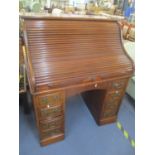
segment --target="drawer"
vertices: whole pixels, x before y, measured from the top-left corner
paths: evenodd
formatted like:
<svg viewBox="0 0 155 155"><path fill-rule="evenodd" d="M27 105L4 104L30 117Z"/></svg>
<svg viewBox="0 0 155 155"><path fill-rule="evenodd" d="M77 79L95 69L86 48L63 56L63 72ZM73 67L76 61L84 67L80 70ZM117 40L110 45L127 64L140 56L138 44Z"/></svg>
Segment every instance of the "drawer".
<svg viewBox="0 0 155 155"><path fill-rule="evenodd" d="M106 105L106 109L111 109L117 107L119 104L120 100L118 99L112 100L112 99L108 101L107 101Z"/></svg>
<svg viewBox="0 0 155 155"><path fill-rule="evenodd" d="M106 113L109 112L107 113L112 112L110 113L117 111L117 110L119 107L120 100L116 99L114 100L110 100L106 102L105 108L104 112Z"/></svg>
<svg viewBox="0 0 155 155"><path fill-rule="evenodd" d="M43 95L38 96L38 102L40 107L54 106L63 104L64 102L64 93L60 92L56 92L58 93L55 93Z"/></svg>
<svg viewBox="0 0 155 155"><path fill-rule="evenodd" d="M55 119L49 120L43 120L39 122L40 126L40 128L42 131L45 130L51 129L60 128L64 126L64 116L60 116Z"/></svg>
<svg viewBox="0 0 155 155"><path fill-rule="evenodd" d="M111 117L117 115L117 109L116 108L112 110L107 110L103 113L103 117L107 118L105 117Z"/></svg>
<svg viewBox="0 0 155 155"><path fill-rule="evenodd" d="M115 90L117 91L112 91L108 92L107 96L106 97L104 102L105 106L104 105L105 109L109 109L114 107L118 107L121 99L122 97L122 95L124 91L122 90Z"/></svg>
<svg viewBox="0 0 155 155"><path fill-rule="evenodd" d="M38 111L40 119L47 119L47 117L52 117L52 118L63 115L64 113L63 106L54 106L56 107L42 108L38 109Z"/></svg>
<svg viewBox="0 0 155 155"><path fill-rule="evenodd" d="M125 90L114 90L116 91L112 91L108 92L106 99L106 100L110 101L111 100L115 100L121 98L124 91Z"/></svg>
<svg viewBox="0 0 155 155"><path fill-rule="evenodd" d="M115 80L111 82L111 89L115 89L113 90L118 89L123 89L126 85L126 84L128 81L128 79L118 79L120 80Z"/></svg>
<svg viewBox="0 0 155 155"><path fill-rule="evenodd" d="M117 91L112 91L108 92L107 96L106 97L105 101L104 105L105 104L103 112L103 117L110 117L116 115L119 108L120 103L122 95L124 91L122 90L115 90Z"/></svg>
<svg viewBox="0 0 155 155"><path fill-rule="evenodd" d="M62 128L55 128L57 129L53 129L45 131L40 133L41 139L45 139L50 137L59 135L60 134L64 134L64 129Z"/></svg>

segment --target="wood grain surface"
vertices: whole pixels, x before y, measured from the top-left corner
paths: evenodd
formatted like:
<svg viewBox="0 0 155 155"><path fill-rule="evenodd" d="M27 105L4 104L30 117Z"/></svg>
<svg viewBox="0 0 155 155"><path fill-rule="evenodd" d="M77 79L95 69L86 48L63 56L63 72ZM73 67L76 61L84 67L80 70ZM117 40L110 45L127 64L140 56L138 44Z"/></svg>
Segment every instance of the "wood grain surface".
<svg viewBox="0 0 155 155"><path fill-rule="evenodd" d="M132 62L131 61L124 52L122 46L120 33L119 26L116 21L99 20L95 21L91 20L79 20L75 19L69 20L45 19L34 18L26 18L24 22L25 26L25 37L27 42L27 46L28 54L30 58L30 65L34 73L34 85L36 88L40 88L44 86L49 86L52 88L56 88L70 85L74 84L78 84L86 80L93 80L97 77L104 79L131 74L133 70ZM49 87L45 87L46 89Z"/></svg>

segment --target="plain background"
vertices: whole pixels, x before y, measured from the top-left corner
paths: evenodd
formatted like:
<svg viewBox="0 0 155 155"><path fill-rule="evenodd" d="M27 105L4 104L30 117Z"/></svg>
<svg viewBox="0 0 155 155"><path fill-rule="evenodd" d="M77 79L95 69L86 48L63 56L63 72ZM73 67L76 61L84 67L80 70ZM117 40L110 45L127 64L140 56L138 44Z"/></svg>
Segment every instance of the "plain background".
<svg viewBox="0 0 155 155"><path fill-rule="evenodd" d="M135 150L137 155L155 155L155 90L155 11L155 2L152 0L136 0L136 46L135 50L136 56L136 103L136 146ZM18 57L19 45L18 32L19 28L18 5L19 1L15 0L11 1L6 0L1 2L0 9L0 39L1 37L0 44L0 87L0 120L1 124L0 129L0 139L1 145L0 154L11 155L19 155L19 109L18 86L18 81L19 77L18 73L19 55Z"/></svg>

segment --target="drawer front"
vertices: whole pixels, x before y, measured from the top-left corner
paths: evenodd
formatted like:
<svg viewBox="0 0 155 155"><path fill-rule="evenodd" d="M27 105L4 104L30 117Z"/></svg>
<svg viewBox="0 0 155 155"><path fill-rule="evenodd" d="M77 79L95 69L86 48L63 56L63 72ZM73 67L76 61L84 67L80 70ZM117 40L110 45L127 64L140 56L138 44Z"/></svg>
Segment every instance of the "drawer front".
<svg viewBox="0 0 155 155"><path fill-rule="evenodd" d="M115 100L121 98L123 91L124 90L114 90L116 91L112 91L108 92L107 96L107 100L110 101L111 100Z"/></svg>
<svg viewBox="0 0 155 155"><path fill-rule="evenodd" d="M56 107L42 108L38 110L38 111L40 119L46 119L48 117L52 117L52 118L63 115L64 113L63 106L54 106Z"/></svg>
<svg viewBox="0 0 155 155"><path fill-rule="evenodd" d="M64 104L64 93L60 92L56 93L55 93L44 95L42 95L38 97L39 102L39 106L42 107L52 106L61 105L63 102Z"/></svg>
<svg viewBox="0 0 155 155"><path fill-rule="evenodd" d="M113 116L116 116L117 114L117 109L116 108L111 110L106 110L103 115L105 119L106 118L111 117Z"/></svg>
<svg viewBox="0 0 155 155"><path fill-rule="evenodd" d="M45 139L50 137L59 135L60 134L64 134L64 129L62 128L58 128L54 129L43 132L40 133L41 139Z"/></svg>
<svg viewBox="0 0 155 155"><path fill-rule="evenodd" d="M118 106L118 105L120 101L120 99L113 99L115 100L112 99L108 101L107 101L106 105L106 109L112 109Z"/></svg>
<svg viewBox="0 0 155 155"><path fill-rule="evenodd" d="M40 121L40 128L42 131L45 130L58 128L62 128L64 125L64 116L61 116L57 118L52 120L48 120Z"/></svg>
<svg viewBox="0 0 155 155"><path fill-rule="evenodd" d="M116 115L117 115L117 114L119 107L121 99L123 92L123 90L115 90L117 91L113 91L109 92L105 100L105 105L103 115L103 117L110 117Z"/></svg>
<svg viewBox="0 0 155 155"><path fill-rule="evenodd" d="M123 89L126 85L126 84L128 81L128 79L118 79L120 80L115 80L111 82L111 89L115 90L119 89Z"/></svg>
<svg viewBox="0 0 155 155"><path fill-rule="evenodd" d="M106 103L106 105L103 115L104 117L108 117L112 116L117 115L117 110L118 112L120 100L115 100L111 101L113 100L109 101Z"/></svg>

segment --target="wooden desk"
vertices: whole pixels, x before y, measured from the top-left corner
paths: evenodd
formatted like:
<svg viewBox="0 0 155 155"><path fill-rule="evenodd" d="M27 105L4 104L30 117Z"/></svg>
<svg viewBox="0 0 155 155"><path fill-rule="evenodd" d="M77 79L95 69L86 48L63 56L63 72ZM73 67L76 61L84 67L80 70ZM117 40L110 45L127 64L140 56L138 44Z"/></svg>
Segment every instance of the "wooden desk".
<svg viewBox="0 0 155 155"><path fill-rule="evenodd" d="M64 139L65 130L64 132L65 101L67 97L79 93L81 93L89 109L98 125L115 122L117 118L117 114L129 79L132 75L133 71L133 63L132 61L125 52L122 46L120 29L117 21L91 18L55 17L32 17L23 16L24 22L24 36L27 53L26 64L29 83L31 89L31 93L33 97L36 120L40 135L40 144L45 145Z"/></svg>

